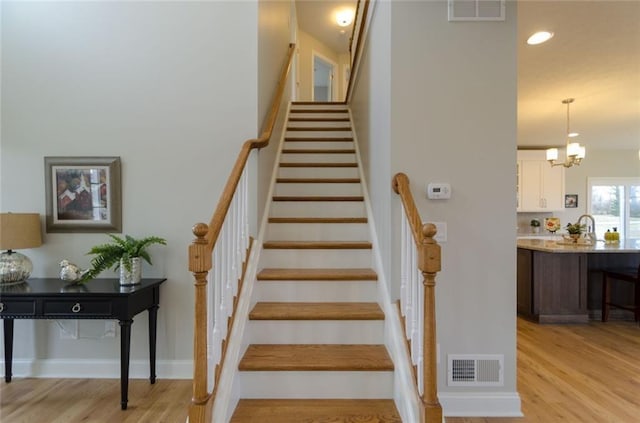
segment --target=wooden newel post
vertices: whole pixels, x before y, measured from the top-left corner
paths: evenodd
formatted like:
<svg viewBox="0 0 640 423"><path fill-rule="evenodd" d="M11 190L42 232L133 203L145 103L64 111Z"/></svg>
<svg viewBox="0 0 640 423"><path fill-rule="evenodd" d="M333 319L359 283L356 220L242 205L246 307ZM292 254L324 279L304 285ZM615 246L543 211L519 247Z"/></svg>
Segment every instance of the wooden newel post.
<svg viewBox="0 0 640 423"><path fill-rule="evenodd" d="M423 423L442 423L442 409L437 395L436 336L435 300L435 274L441 270L441 248L434 239L437 231L435 225L428 223L422 226L422 240L419 250L419 268L423 275L424 293L424 326L423 349L423 382L424 390L422 399L423 407Z"/></svg>
<svg viewBox="0 0 640 423"><path fill-rule="evenodd" d="M196 238L189 246L189 271L193 273L195 281L194 360L194 381L191 405L189 411L189 423L205 423L206 406L209 396L207 389L207 310L206 306L207 280L208 273L212 267L211 252L208 247L206 236L209 228L205 223L199 223L193 226L192 231Z"/></svg>

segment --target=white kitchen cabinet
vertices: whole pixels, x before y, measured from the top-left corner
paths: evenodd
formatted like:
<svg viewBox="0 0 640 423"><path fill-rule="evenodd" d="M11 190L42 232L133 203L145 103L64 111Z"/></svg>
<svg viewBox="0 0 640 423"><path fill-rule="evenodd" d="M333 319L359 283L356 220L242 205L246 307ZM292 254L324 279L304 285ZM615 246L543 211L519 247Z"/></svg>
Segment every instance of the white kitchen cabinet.
<svg viewBox="0 0 640 423"><path fill-rule="evenodd" d="M517 211L522 212L558 211L564 209L564 191L565 193L564 172L565 168L561 166L552 167L545 159L545 151L535 150L527 150L523 151L518 151L517 176L517 194L518 204Z"/></svg>

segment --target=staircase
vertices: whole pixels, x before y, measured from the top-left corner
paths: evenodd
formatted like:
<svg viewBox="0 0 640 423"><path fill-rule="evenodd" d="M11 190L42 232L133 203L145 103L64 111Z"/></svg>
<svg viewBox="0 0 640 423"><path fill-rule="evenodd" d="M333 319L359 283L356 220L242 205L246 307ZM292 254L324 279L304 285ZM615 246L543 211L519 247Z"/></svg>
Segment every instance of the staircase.
<svg viewBox="0 0 640 423"><path fill-rule="evenodd" d="M377 274L371 268L373 262L367 217L349 115L344 105L328 103L294 103L291 109L266 231L252 303L245 339L249 345L239 364L239 383L241 398L231 419L232 423L259 422L401 422L393 400L394 366L384 344L384 314L378 304Z"/></svg>

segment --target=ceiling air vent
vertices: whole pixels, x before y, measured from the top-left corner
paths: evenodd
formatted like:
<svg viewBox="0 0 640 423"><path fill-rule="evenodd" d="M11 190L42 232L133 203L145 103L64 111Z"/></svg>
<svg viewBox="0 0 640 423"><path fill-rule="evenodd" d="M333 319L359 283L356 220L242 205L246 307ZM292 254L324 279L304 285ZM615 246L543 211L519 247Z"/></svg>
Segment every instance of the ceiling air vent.
<svg viewBox="0 0 640 423"><path fill-rule="evenodd" d="M448 0L448 21L505 21L505 0Z"/></svg>
<svg viewBox="0 0 640 423"><path fill-rule="evenodd" d="M504 382L503 377L503 369L504 355L448 355L448 386L503 386Z"/></svg>

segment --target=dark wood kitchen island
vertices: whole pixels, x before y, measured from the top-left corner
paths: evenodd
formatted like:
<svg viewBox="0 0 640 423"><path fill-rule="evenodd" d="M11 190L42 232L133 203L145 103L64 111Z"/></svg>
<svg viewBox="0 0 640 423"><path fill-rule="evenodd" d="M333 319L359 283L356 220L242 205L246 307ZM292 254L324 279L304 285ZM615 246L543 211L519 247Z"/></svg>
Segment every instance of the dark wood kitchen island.
<svg viewBox="0 0 640 423"><path fill-rule="evenodd" d="M538 239L517 239L517 313L523 317L541 323L586 323L590 319L599 319L601 315L602 281L602 274L599 270L604 268L637 267L640 262L640 240L625 240L618 244L606 244L600 241L592 245L567 245L559 236L558 240ZM617 283L611 289L612 297L623 303L633 303L633 287L629 284ZM612 310L611 318L624 318L633 319L633 314L622 310Z"/></svg>

